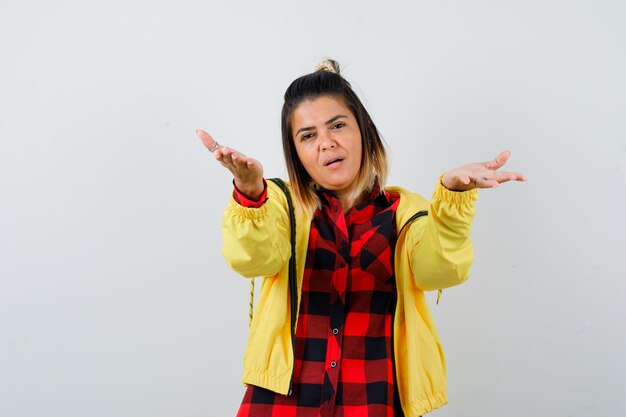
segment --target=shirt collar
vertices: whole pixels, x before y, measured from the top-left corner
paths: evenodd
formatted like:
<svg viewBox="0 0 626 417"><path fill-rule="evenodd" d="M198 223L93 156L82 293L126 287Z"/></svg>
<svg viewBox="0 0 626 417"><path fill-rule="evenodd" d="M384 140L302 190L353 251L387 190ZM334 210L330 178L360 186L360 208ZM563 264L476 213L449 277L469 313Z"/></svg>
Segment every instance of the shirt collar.
<svg viewBox="0 0 626 417"><path fill-rule="evenodd" d="M366 198L360 203L352 208L351 210L358 210L377 198L384 198L389 205L391 202L388 193L384 192L381 193L380 183L377 176L376 176L370 191L367 194ZM322 187L319 187L315 189L318 196L319 196L323 206L329 206L337 204L339 201L339 199L334 191L326 189Z"/></svg>

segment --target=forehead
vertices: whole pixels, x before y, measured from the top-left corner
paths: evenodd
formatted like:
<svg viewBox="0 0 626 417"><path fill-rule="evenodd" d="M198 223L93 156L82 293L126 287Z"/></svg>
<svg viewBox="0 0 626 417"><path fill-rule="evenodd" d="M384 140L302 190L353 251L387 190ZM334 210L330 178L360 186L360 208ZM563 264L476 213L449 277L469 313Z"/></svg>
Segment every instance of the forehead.
<svg viewBox="0 0 626 417"><path fill-rule="evenodd" d="M352 113L345 103L343 99L330 96L322 96L311 100L305 100L298 105L292 113L291 118L292 127L296 130L303 127L316 127L322 125L331 118L337 115L344 115L349 118L353 118Z"/></svg>

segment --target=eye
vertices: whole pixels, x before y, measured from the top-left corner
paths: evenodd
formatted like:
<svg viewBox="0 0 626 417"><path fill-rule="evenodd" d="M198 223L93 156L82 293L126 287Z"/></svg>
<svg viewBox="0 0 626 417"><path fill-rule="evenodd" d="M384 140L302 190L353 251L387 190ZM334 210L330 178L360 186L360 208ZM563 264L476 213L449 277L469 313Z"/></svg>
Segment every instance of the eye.
<svg viewBox="0 0 626 417"><path fill-rule="evenodd" d="M338 122L333 125L332 126L333 129L340 129L346 126L347 125L343 122Z"/></svg>
<svg viewBox="0 0 626 417"><path fill-rule="evenodd" d="M301 141L305 141L310 139L315 135L312 133L306 133L301 136Z"/></svg>

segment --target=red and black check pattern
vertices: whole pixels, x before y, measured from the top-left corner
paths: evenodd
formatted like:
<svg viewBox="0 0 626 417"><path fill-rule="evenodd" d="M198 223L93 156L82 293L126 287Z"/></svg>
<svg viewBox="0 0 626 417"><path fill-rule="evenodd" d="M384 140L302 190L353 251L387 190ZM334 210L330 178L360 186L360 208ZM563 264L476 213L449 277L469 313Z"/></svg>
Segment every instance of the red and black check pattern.
<svg viewBox="0 0 626 417"><path fill-rule="evenodd" d="M340 200L331 192L320 192L323 204L321 209L316 212L312 221L296 335L296 343L293 391L291 396L285 396L254 386L248 387L237 417L279 417L357 416L380 417L402 416L394 379L391 331L396 290L393 269L393 250L396 232L395 213L399 200L397 195L383 192L376 186L369 195L369 199L344 214Z"/></svg>

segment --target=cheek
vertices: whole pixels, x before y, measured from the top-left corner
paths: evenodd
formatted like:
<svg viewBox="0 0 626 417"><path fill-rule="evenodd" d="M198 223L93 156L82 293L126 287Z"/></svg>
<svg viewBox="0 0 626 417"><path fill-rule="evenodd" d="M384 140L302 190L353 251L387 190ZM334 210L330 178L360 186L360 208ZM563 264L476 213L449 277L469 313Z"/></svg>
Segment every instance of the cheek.
<svg viewBox="0 0 626 417"><path fill-rule="evenodd" d="M302 146L296 146L296 153L300 162L304 166L305 170L310 173L311 168L315 165L313 163L314 161L314 157L311 153L307 151L306 147Z"/></svg>
<svg viewBox="0 0 626 417"><path fill-rule="evenodd" d="M363 156L363 148L360 139L359 139L358 143L354 146L353 151L354 154L357 155L357 160L359 165L361 164Z"/></svg>

